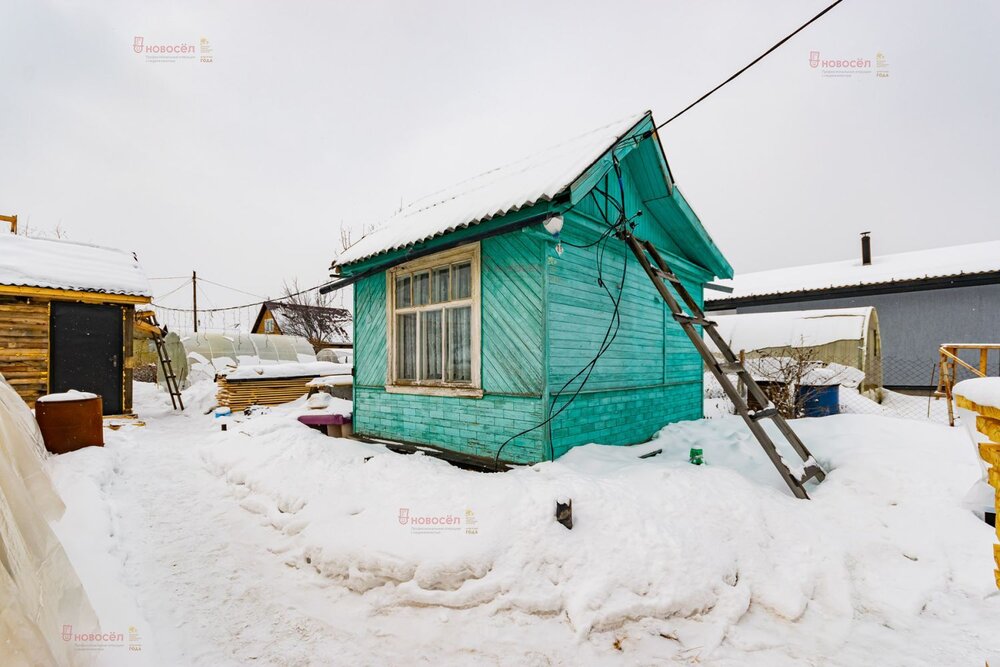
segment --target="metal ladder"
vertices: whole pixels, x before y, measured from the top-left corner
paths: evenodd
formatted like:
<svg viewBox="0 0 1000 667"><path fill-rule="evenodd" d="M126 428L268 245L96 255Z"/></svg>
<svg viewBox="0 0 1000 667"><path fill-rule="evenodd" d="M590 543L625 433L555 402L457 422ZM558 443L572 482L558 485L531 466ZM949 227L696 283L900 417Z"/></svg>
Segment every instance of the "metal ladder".
<svg viewBox="0 0 1000 667"><path fill-rule="evenodd" d="M630 233L625 232L621 235L670 309L674 318L685 332L698 351L708 369L717 380L794 495L801 499L809 499L804 484L810 480L823 481L825 474L795 433L765 394L716 329L716 324L705 318L704 313L651 243L639 240ZM802 477L796 477L788 468L770 437L760 422L764 419L771 419L788 442L805 464ZM751 410L729 375L739 377L757 403L768 407L755 411ZM719 362L696 328L701 325L725 359ZM690 311L685 312L663 281L668 281ZM655 267L650 263L649 258L653 260Z"/></svg>
<svg viewBox="0 0 1000 667"><path fill-rule="evenodd" d="M172 362L166 348L164 337L166 329L160 326L153 311L142 311L136 313L136 319L142 329L148 333L154 342L159 362L163 372L165 383L171 398L173 409L185 410L176 376L172 367Z"/></svg>

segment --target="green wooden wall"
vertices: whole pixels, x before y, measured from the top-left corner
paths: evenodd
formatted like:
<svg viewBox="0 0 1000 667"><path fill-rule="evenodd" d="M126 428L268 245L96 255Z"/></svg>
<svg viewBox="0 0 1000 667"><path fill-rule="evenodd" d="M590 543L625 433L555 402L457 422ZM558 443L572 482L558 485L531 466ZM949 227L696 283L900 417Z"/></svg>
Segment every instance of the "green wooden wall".
<svg viewBox="0 0 1000 667"><path fill-rule="evenodd" d="M579 396L551 423L551 440L557 457L575 445L597 442L604 444L632 444L646 441L666 423L702 417L702 370L700 358L634 257L620 241L613 239L606 245L601 276L613 296L617 297L624 270L624 289L619 309L621 321L618 333L605 354L600 358ZM595 250L575 248L564 243L561 257L556 251L554 241L547 244L548 320L551 324L549 343L550 398L597 354L612 319L615 304L599 285ZM585 245L597 238L601 229L582 214L568 213L561 238L576 245ZM688 290L701 302L704 275L675 267ZM578 381L571 384L554 405L557 410L578 386Z"/></svg>
<svg viewBox="0 0 1000 667"><path fill-rule="evenodd" d="M618 213L599 196L580 201L565 216L562 253L556 252L557 241L537 226L482 241L482 359L483 399L386 393L386 293L384 272L361 280L355 285L355 431L369 436L428 444L491 460L500 445L510 437L543 421L558 389L592 359L600 347L614 310L610 297L598 283L597 247L576 248L594 241L606 227L604 217L614 221ZM702 417L702 366L700 358L637 263L620 240L612 239L605 248L602 278L613 294L617 295L626 261L620 332L575 401L551 423L515 439L505 447L501 460L526 463L561 455L574 446L592 442L621 445L646 441L666 423ZM715 273L731 276L731 270L677 190L667 191L657 165L662 156L648 142L622 160L625 209L639 237L654 242L700 304L703 286ZM599 190L620 198L617 180L610 174L600 181ZM557 410L579 385L574 382L556 403ZM539 213L527 208L507 217L515 219ZM453 232L453 239L473 234L473 228ZM360 272L377 258L351 268ZM442 238L428 241L429 247L446 241Z"/></svg>
<svg viewBox="0 0 1000 667"><path fill-rule="evenodd" d="M482 314L482 376L484 395L483 399L387 393L385 389L387 357L386 332L385 274L381 273L360 281L355 287L355 352L354 427L357 432L374 437L429 444L492 460L501 437L506 438L543 420L544 362L544 241L531 235L517 232L482 241L481 258ZM503 451L504 460L528 462L541 460L547 430L539 429L510 443Z"/></svg>
<svg viewBox="0 0 1000 667"><path fill-rule="evenodd" d="M503 440L544 420L548 403L559 388L596 355L612 315L613 303L597 282L596 248L582 249L563 244L563 254L556 253L556 240L539 231L521 231L482 241L482 361L484 398L480 399L387 393L384 388L386 376L385 274L362 279L355 287L355 430L369 436L435 445L473 456L492 458ZM578 399L549 425L513 440L503 451L503 460L531 463L549 457L549 442L557 457L573 446L593 442L621 445L645 441L665 423L702 416L702 373L700 359L633 257L629 256L618 336L596 366ZM581 246L597 238L601 227L582 212L568 214L562 239ZM612 239L606 248L602 276L612 293L617 295L625 253L624 244ZM699 301L703 276L681 270L679 274ZM578 385L574 383L563 395L564 401Z"/></svg>

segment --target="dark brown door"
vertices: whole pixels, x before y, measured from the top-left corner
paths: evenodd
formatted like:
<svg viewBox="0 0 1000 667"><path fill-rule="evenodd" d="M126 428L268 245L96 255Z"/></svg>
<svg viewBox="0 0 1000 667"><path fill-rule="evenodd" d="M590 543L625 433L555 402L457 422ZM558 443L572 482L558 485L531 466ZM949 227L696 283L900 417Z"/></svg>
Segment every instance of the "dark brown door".
<svg viewBox="0 0 1000 667"><path fill-rule="evenodd" d="M123 352L123 312L120 306L54 302L51 306L50 351L50 392L57 393L72 390L92 392L102 396L104 414L122 414Z"/></svg>

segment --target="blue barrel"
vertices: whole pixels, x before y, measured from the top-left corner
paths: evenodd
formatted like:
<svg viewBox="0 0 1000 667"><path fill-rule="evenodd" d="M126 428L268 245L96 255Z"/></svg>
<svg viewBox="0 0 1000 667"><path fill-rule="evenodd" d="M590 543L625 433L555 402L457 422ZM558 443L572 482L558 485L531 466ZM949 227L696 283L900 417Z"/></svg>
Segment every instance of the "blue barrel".
<svg viewBox="0 0 1000 667"><path fill-rule="evenodd" d="M839 414L839 384L831 385L800 385L797 389L797 401L802 407L803 417L821 417L835 414Z"/></svg>

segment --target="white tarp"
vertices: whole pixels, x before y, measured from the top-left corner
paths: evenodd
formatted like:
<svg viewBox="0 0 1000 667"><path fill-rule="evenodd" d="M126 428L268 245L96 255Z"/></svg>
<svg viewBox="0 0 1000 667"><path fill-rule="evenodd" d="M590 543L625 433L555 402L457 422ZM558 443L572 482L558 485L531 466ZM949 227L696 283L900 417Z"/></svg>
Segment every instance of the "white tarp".
<svg viewBox="0 0 1000 667"><path fill-rule="evenodd" d="M73 633L73 629L97 632L99 625L78 576L48 523L62 516L64 507L43 465L45 451L40 432L27 405L0 376L0 566L0 662L4 667L48 665L92 665L92 653L77 650L73 641L63 639L64 630Z"/></svg>

